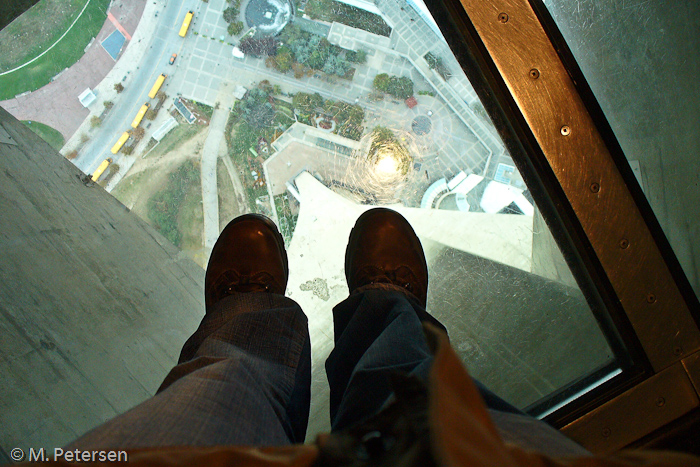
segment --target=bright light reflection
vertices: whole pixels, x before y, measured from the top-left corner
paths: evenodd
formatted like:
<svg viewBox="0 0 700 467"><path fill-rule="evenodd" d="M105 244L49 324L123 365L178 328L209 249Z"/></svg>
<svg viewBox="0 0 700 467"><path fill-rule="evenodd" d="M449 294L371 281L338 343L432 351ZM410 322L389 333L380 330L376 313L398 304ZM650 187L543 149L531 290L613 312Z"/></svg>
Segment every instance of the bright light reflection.
<svg viewBox="0 0 700 467"><path fill-rule="evenodd" d="M378 172L384 174L395 174L398 170L398 162L395 158L390 155L385 155L380 158L376 164L375 169Z"/></svg>

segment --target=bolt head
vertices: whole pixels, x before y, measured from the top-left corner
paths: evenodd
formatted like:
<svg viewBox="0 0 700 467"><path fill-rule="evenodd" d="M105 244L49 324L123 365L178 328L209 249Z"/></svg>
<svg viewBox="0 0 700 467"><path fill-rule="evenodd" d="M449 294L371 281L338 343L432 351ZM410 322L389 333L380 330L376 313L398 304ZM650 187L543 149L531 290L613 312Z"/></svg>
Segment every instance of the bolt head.
<svg viewBox="0 0 700 467"><path fill-rule="evenodd" d="M505 12L498 14L498 20L502 23L504 23L508 22L509 18L508 14L505 13Z"/></svg>

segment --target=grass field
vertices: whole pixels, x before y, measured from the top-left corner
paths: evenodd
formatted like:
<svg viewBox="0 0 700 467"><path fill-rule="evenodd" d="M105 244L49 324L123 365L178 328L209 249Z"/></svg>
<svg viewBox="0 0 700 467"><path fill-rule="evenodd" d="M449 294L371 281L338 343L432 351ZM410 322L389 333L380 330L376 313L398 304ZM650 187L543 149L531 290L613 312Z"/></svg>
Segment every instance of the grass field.
<svg viewBox="0 0 700 467"><path fill-rule="evenodd" d="M207 126L201 125L179 124L163 137L160 143L149 153L147 157L154 158L172 151L176 147L191 139L201 131L208 127Z"/></svg>
<svg viewBox="0 0 700 467"><path fill-rule="evenodd" d="M157 193L148 200L148 220L156 229L176 246L182 249L190 249L201 248L201 226L203 222L201 199L201 179L199 161L189 160L168 175L169 180L165 188Z"/></svg>
<svg viewBox="0 0 700 467"><path fill-rule="evenodd" d="M34 121L32 121L30 125L29 121L21 121L36 134L46 141L50 146L58 151L62 148L65 142L63 135L58 131L47 125Z"/></svg>
<svg viewBox="0 0 700 467"><path fill-rule="evenodd" d="M83 56L85 47L100 30L107 16L107 10L110 0L90 0L90 3L73 27L57 45L42 57L25 67L0 77L0 100L4 100L27 91L33 91L49 83L52 77L73 64ZM24 55L17 51L11 67L6 62L6 68L10 69L27 61L38 55L52 44L61 36L70 25L85 4L85 2L63 0L63 3L78 6L77 11L73 15L64 17L60 25L55 27L42 38L36 40L26 39L20 42L27 47ZM33 16L39 14L40 18L45 18L47 13L39 9L39 13L33 11L45 4L55 4L57 0L50 2L43 0L7 27L14 27L15 23L23 21L25 15L30 15L26 22L33 24L38 20ZM5 48L10 47L6 42L2 41L0 47L3 52ZM14 40L13 46L17 45Z"/></svg>

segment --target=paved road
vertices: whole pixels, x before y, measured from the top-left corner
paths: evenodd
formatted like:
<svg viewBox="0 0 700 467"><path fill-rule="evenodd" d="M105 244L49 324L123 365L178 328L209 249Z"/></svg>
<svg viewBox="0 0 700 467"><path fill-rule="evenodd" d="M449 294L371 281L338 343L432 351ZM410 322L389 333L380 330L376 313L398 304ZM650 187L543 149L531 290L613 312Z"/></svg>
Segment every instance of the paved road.
<svg viewBox="0 0 700 467"><path fill-rule="evenodd" d="M120 134L130 128L130 123L141 105L149 100L147 95L151 86L158 74L170 72L171 68L168 62L171 53L179 51L183 43L183 39L178 36L179 25L184 13L186 4L192 3L192 0L169 0L164 8L159 14L159 21L151 38L150 45L142 45L149 47L137 69L129 75L124 83L125 89L119 98L118 102L102 123L101 130L92 137L79 157L73 161L84 173L92 173L105 158L112 156L110 150ZM119 154L113 158L121 165L132 165L133 161L129 164L125 164L121 159L132 159L127 156Z"/></svg>
<svg viewBox="0 0 700 467"><path fill-rule="evenodd" d="M202 150L201 161L201 182L204 225L204 245L207 257L211 251L219 235L219 212L217 178L217 160L220 146L224 140L224 134L227 121L235 99L233 95L234 84L227 82L222 82L217 97L220 106L214 109L210 122L208 135Z"/></svg>

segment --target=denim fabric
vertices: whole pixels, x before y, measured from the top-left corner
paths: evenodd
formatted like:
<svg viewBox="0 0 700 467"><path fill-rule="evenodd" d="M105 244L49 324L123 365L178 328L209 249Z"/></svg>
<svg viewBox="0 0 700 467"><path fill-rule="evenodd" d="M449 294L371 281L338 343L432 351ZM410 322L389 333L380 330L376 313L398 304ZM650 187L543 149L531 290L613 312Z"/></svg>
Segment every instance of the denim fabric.
<svg viewBox="0 0 700 467"><path fill-rule="evenodd" d="M197 330L185 344L178 365L170 372L154 397L88 433L71 444L72 448L129 448L151 446L193 445L282 445L304 441L309 412L311 367L308 328L306 316L295 302L280 295L261 293L251 293L231 296L215 305L206 315Z"/></svg>
<svg viewBox="0 0 700 467"><path fill-rule="evenodd" d="M169 373L154 397L88 433L71 444L70 448L95 449L185 445L261 445L272 446L303 442L308 422L311 373L310 342L306 317L297 303L278 294L250 293L227 297L208 311L197 330L185 343L178 364ZM331 418L333 431L351 426L370 417L380 410L392 394L389 381L391 370L401 370L427 379L432 360L420 322L427 321L445 329L423 309L415 298L388 284L378 284L352 295L334 308L335 348L325 363L331 394ZM493 408L506 407L506 403L492 394L486 394L485 398Z"/></svg>

